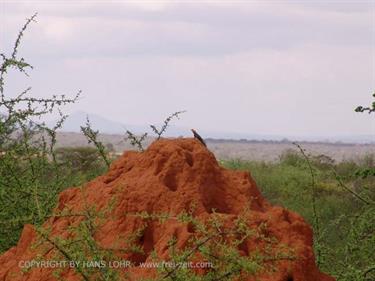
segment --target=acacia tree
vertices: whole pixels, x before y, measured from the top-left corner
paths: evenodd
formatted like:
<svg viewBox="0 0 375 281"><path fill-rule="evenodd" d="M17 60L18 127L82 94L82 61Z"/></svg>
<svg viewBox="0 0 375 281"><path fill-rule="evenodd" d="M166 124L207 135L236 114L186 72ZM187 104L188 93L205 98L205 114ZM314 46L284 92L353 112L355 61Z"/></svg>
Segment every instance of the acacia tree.
<svg viewBox="0 0 375 281"><path fill-rule="evenodd" d="M56 130L61 127L67 116L62 113L60 109L62 106L76 102L79 96L79 92L72 98L54 95L49 98L39 98L30 95L31 86L20 93L7 93L6 88L6 75L15 70L27 75L27 71L32 70L32 65L26 62L24 58L18 56L19 47L25 31L38 15L35 14L29 18L21 29L16 39L13 49L9 55L1 53L0 76L0 252L4 251L17 242L20 233L25 223L40 224L55 204L55 199L57 195L66 185L72 183L68 178L59 173L59 166L56 160L54 149L56 142ZM46 115L55 112L59 113L60 118L52 128L48 127L43 120Z"/></svg>

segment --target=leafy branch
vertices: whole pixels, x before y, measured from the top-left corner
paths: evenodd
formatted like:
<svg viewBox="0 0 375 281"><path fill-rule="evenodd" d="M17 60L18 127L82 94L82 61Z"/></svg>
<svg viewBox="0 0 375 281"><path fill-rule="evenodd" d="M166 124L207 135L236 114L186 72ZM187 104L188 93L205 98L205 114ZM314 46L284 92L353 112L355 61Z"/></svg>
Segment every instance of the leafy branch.
<svg viewBox="0 0 375 281"><path fill-rule="evenodd" d="M146 138L148 134L149 133L145 133L138 137L130 131L128 130L126 131L127 137L126 136L125 140L130 140L130 144L137 147L139 150L143 152L144 151L143 142Z"/></svg>
<svg viewBox="0 0 375 281"><path fill-rule="evenodd" d="M1 53L0 52L0 56L3 60L3 61L0 67L0 92L3 96L4 76L7 71L8 67L14 67L18 69L18 70L26 75L28 73L24 70L28 67L33 68L30 64L26 63L23 58L19 59L16 58L16 57L20 43L25 31L28 27L31 22L35 22L35 19L37 15L37 13L35 13L31 18L27 19L20 31L15 42L11 56L8 58L5 54Z"/></svg>
<svg viewBox="0 0 375 281"><path fill-rule="evenodd" d="M161 137L166 131L168 127L170 122L175 118L179 119L179 115L180 115L186 112L187 111L179 111L175 112L169 116L164 120L163 124L159 130L155 125L150 125L150 126L153 131L157 136L157 139L160 139Z"/></svg>
<svg viewBox="0 0 375 281"><path fill-rule="evenodd" d="M321 235L320 224L320 218L317 209L317 205L316 201L317 197L316 186L316 177L315 172L310 161L310 160L309 156L305 153L305 149L302 148L297 142L293 142L293 144L297 147L304 158L308 166L310 172L311 178L311 194L312 210L314 222L313 224L315 232L315 239L317 255L317 265L320 266L322 262L321 260L322 254L322 248L320 244Z"/></svg>
<svg viewBox="0 0 375 281"><path fill-rule="evenodd" d="M101 157L104 161L107 167L111 166L110 165L110 162L107 156L106 149L102 142L98 140L98 136L99 132L97 129L96 131L92 129L92 126L88 117L87 116L85 126L80 127L82 132L88 140L89 143L93 143L97 149Z"/></svg>
<svg viewBox="0 0 375 281"><path fill-rule="evenodd" d="M367 111L369 114L375 112L375 99L370 106L367 107L359 106L355 108L355 112L362 112L362 113ZM375 98L375 93L373 93L372 97Z"/></svg>
<svg viewBox="0 0 375 281"><path fill-rule="evenodd" d="M164 120L163 125L159 128L158 128L154 125L150 125L151 130L157 135L156 139L159 140L166 131L171 121L175 118L179 119L180 114L187 112L185 111L177 111L170 115ZM143 134L138 137L133 133L131 131L127 130L126 132L126 136L125 140L130 140L130 144L133 146L138 147L136 148L140 151L144 151L144 148L143 143L148 135L148 133L147 132Z"/></svg>
<svg viewBox="0 0 375 281"><path fill-rule="evenodd" d="M22 26L10 55L0 53L0 155L0 220L4 222L9 221L0 228L0 251L5 250L16 243L24 223L42 224L44 216L53 208L56 196L69 181L67 177L61 178L54 155L54 147L56 143L56 130L60 128L66 117L60 112L60 107L74 103L79 99L80 91L72 98L54 95L48 98L41 98L30 96L31 86L20 93L6 94L5 89L6 75L10 69L14 69L28 76L26 70L34 68L22 58L18 58L18 50L25 32L29 25L34 22L37 14L35 14ZM61 119L51 129L42 121L42 117L55 111L59 111Z"/></svg>

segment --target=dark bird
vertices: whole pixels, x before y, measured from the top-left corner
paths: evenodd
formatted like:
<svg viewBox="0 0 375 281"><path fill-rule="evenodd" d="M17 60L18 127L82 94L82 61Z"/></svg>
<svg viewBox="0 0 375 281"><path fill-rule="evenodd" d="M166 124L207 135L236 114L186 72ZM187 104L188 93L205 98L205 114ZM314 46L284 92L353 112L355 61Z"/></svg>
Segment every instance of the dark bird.
<svg viewBox="0 0 375 281"><path fill-rule="evenodd" d="M193 129L191 129L192 132L194 136L194 138L198 139L205 147L207 146L205 142L201 136Z"/></svg>

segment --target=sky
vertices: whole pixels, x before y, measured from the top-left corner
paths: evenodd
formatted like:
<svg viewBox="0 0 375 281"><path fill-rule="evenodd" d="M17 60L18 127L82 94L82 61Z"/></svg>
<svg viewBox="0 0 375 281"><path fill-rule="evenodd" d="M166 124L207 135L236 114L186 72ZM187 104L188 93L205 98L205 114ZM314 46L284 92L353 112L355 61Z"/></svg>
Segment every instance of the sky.
<svg viewBox="0 0 375 281"><path fill-rule="evenodd" d="M34 66L29 78L11 71L7 77L5 93L12 97L30 85L34 96L46 97L55 94L74 95L79 89L83 92L78 103L63 110L68 113L83 111L128 124L146 124L160 122L173 111L187 110L177 123L181 126L201 130L252 134L296 136L350 136L375 135L375 115L354 113L356 105L370 105L375 87L375 1L134 1L0 1L0 52L9 54L19 30L26 18L38 11L37 22L29 25L18 53Z"/></svg>

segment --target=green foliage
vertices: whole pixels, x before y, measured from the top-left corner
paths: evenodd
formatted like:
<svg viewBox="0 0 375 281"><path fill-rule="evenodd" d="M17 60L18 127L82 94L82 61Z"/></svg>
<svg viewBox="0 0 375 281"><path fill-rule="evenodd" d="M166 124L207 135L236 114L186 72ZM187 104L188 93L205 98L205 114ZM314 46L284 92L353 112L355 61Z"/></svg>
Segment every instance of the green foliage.
<svg viewBox="0 0 375 281"><path fill-rule="evenodd" d="M52 236L48 228L38 227L39 241L33 246L42 254L45 248L54 260L77 261L76 272L84 280L96 280L100 281L109 280L128 280L127 269L110 267L112 261L124 260L127 256L128 267L133 266L149 267L157 269L157 276L149 280L203 280L207 281L220 280L236 280L254 276L260 272L273 271L276 264L281 261L294 260L293 252L282 245L278 245L276 239L268 234L267 224L261 224L256 228L248 226L250 213L245 210L235 221L214 212L210 219L203 221L194 216L192 211L184 212L174 216L166 213L127 213L115 218L111 212L116 203L116 199L104 210L98 210L86 203L83 211L79 213L72 213L66 210L52 214L52 217L80 217L79 223L69 228L67 238ZM143 247L143 237L146 229L156 223L165 223L169 221L177 222L190 228L191 237L183 248L177 247L177 237L171 236L168 244L169 258L161 259L155 251L151 253L152 260L148 263L140 262L131 257L141 256L145 254ZM96 232L106 223L110 220L117 221L129 217L133 217L139 220L140 227L134 232L121 237L111 245L101 246L94 238ZM259 242L259 248L255 245L247 255L241 255L239 249L248 238ZM55 276L59 277L63 271L59 269L55 269ZM83 266L88 263L101 265L90 267Z"/></svg>
<svg viewBox="0 0 375 281"><path fill-rule="evenodd" d="M362 113L367 111L369 114L375 112L375 92L372 96L374 99L374 100L370 106L366 107L361 106L357 106L355 109L355 112L360 112Z"/></svg>
<svg viewBox="0 0 375 281"><path fill-rule="evenodd" d="M95 147L100 156L108 167L110 166L110 161L108 158L108 153L103 143L98 140L99 131L96 131L93 129L88 117L87 116L86 124L85 126L81 126L81 130L82 132L85 136L87 138L88 142L94 144Z"/></svg>
<svg viewBox="0 0 375 281"><path fill-rule="evenodd" d="M159 140L165 133L171 121L175 118L179 119L179 115L186 112L187 111L177 111L170 115L164 120L163 124L159 130L155 125L150 125L150 127L156 136L156 139ZM147 131L143 134L139 136L137 136L133 133L131 131L127 130L126 132L126 136L125 140L129 140L131 145L135 147L140 151L144 151L144 148L143 143L148 135Z"/></svg>
<svg viewBox="0 0 375 281"><path fill-rule="evenodd" d="M284 164L289 166L298 167L305 164L305 161L303 157L298 152L298 151L292 149L288 149L283 152L282 153L279 157L279 161Z"/></svg>
<svg viewBox="0 0 375 281"><path fill-rule="evenodd" d="M264 235L267 230L267 226L263 224L254 229L248 226L249 219L245 213L241 214L230 227L227 220L219 214L214 213L212 217L204 223L198 220L192 215L187 213L183 213L177 216L178 221L189 224L195 231L185 248L181 249L176 248L177 240L172 237L169 244L169 250L172 266L164 266L159 268L159 277L155 280L242 280L254 276L260 272L270 271L274 265L283 260L294 260L293 254L284 247L275 245L275 239ZM254 249L245 256L240 255L239 247L248 239L254 239L268 246L262 248L255 246ZM205 262L203 263L208 266L202 268L203 272L185 265L196 265L197 257ZM153 260L160 264L162 261L156 255ZM272 262L268 265L266 262ZM268 250L272 247L272 251Z"/></svg>
<svg viewBox="0 0 375 281"><path fill-rule="evenodd" d="M127 130L126 132L127 138L126 136L125 140L130 140L130 144L133 146L137 147L138 150L143 152L144 150L143 143L145 140L148 134L147 132L143 134L139 137L132 133L131 131Z"/></svg>
<svg viewBox="0 0 375 281"><path fill-rule="evenodd" d="M48 246L48 252L53 255L53 260L70 261L77 265L73 268L81 278L86 281L93 280L108 281L125 280L120 278L120 273L107 265L112 261L116 259L115 252L130 252L135 251L136 247L130 247L134 240L134 236L126 239L130 248L104 248L98 244L94 237L97 231L108 219L109 213L112 209L113 205L110 204L104 211L98 211L95 207L89 206L85 201L85 209L80 213L72 213L67 210L51 214L51 217L76 217L80 218L78 223L68 229L69 234L68 238L64 237L56 236L51 237L50 229L42 227L38 227L39 240L34 247L39 249ZM54 273L58 280L65 280L60 276L64 268L57 268ZM84 193L83 189L80 191Z"/></svg>
<svg viewBox="0 0 375 281"><path fill-rule="evenodd" d="M33 15L22 28L17 38L11 55L0 54L2 61L0 68L0 253L16 244L24 224L29 223L39 226L44 222L45 218L49 216L56 203L57 195L67 187L81 184L107 170L99 160L99 156L109 165L104 149L96 138L98 133L91 129L89 121L82 130L88 138L89 142L93 142L96 148L65 148L55 149L56 141L56 131L61 127L67 116L62 113L60 108L65 105L75 103L81 92L72 98L52 96L51 98L38 98L30 96L31 86L19 94L6 94L5 89L5 78L10 69L14 69L27 75L26 70L33 69L31 65L25 62L24 58L17 58L18 50L24 32L31 22L35 21L36 15ZM43 121L46 115L57 111L61 117L51 129Z"/></svg>
<svg viewBox="0 0 375 281"><path fill-rule="evenodd" d="M106 171L107 167L103 162L102 157L100 153L97 148L93 147L62 147L55 150L56 158L57 163L60 165L60 170L64 170L64 174L70 175L75 178L80 178L81 182L85 182Z"/></svg>
<svg viewBox="0 0 375 281"><path fill-rule="evenodd" d="M367 206L363 206L353 214L346 217L340 217L333 222L333 225L338 229L336 230L340 245L334 249L328 249L326 269L329 270L331 264L335 265L335 267L330 269L337 278L339 280L369 281L375 279L375 232L374 228L375 224L375 206L374 204ZM337 257L346 257L338 262Z"/></svg>
<svg viewBox="0 0 375 281"><path fill-rule="evenodd" d="M315 196L315 214L313 209L311 172L302 154L298 155L295 151L290 150L285 152L278 162L272 163L233 160L221 162L227 168L251 171L263 195L274 204L281 205L300 214L312 225L316 224L315 215L319 216L320 236L315 238L315 251L319 249L320 267L323 271L335 276L338 281L347 281L356 280L361 281L374 280L375 268L375 244L374 240L375 234L375 210L374 206L375 194L375 176L360 177L356 176L357 171L365 170L373 166L373 154L368 154L358 161L349 160L336 163L327 158L322 162L320 157L308 155L304 152L308 158L314 173Z"/></svg>
<svg viewBox="0 0 375 281"><path fill-rule="evenodd" d="M37 98L29 96L31 89L30 87L19 94L6 94L5 82L6 75L12 68L26 75L26 70L33 67L22 58L18 58L18 49L24 33L30 23L34 21L36 14L28 20L19 33L11 55L1 54L2 62L0 68L0 251L4 251L15 244L25 223L41 224L46 216L54 206L56 196L65 186L70 184L72 180L59 173L58 164L55 160L54 147L56 140L56 131L65 119L59 108L64 105L73 103L77 100L79 93L74 97L70 98L53 96L49 98ZM60 119L53 128L49 128L41 121L44 116L55 111L60 112Z"/></svg>
<svg viewBox="0 0 375 281"><path fill-rule="evenodd" d="M164 120L163 124L159 130L155 125L150 125L150 127L156 135L158 140L159 139L161 138L161 137L166 131L168 127L170 122L171 122L173 118L175 118L179 119L179 115L186 112L187 111L177 111L179 112L175 112L169 116Z"/></svg>
<svg viewBox="0 0 375 281"><path fill-rule="evenodd" d="M365 178L369 176L375 176L375 165L372 163L371 167L364 169L359 170L357 171L356 176L361 176L359 177ZM357 112L358 112L362 113L367 111L370 114L375 112L375 92L372 96L374 99L374 100L371 105L372 106L367 107L359 106L354 110ZM373 161L374 161L374 157L372 157L372 161Z"/></svg>

